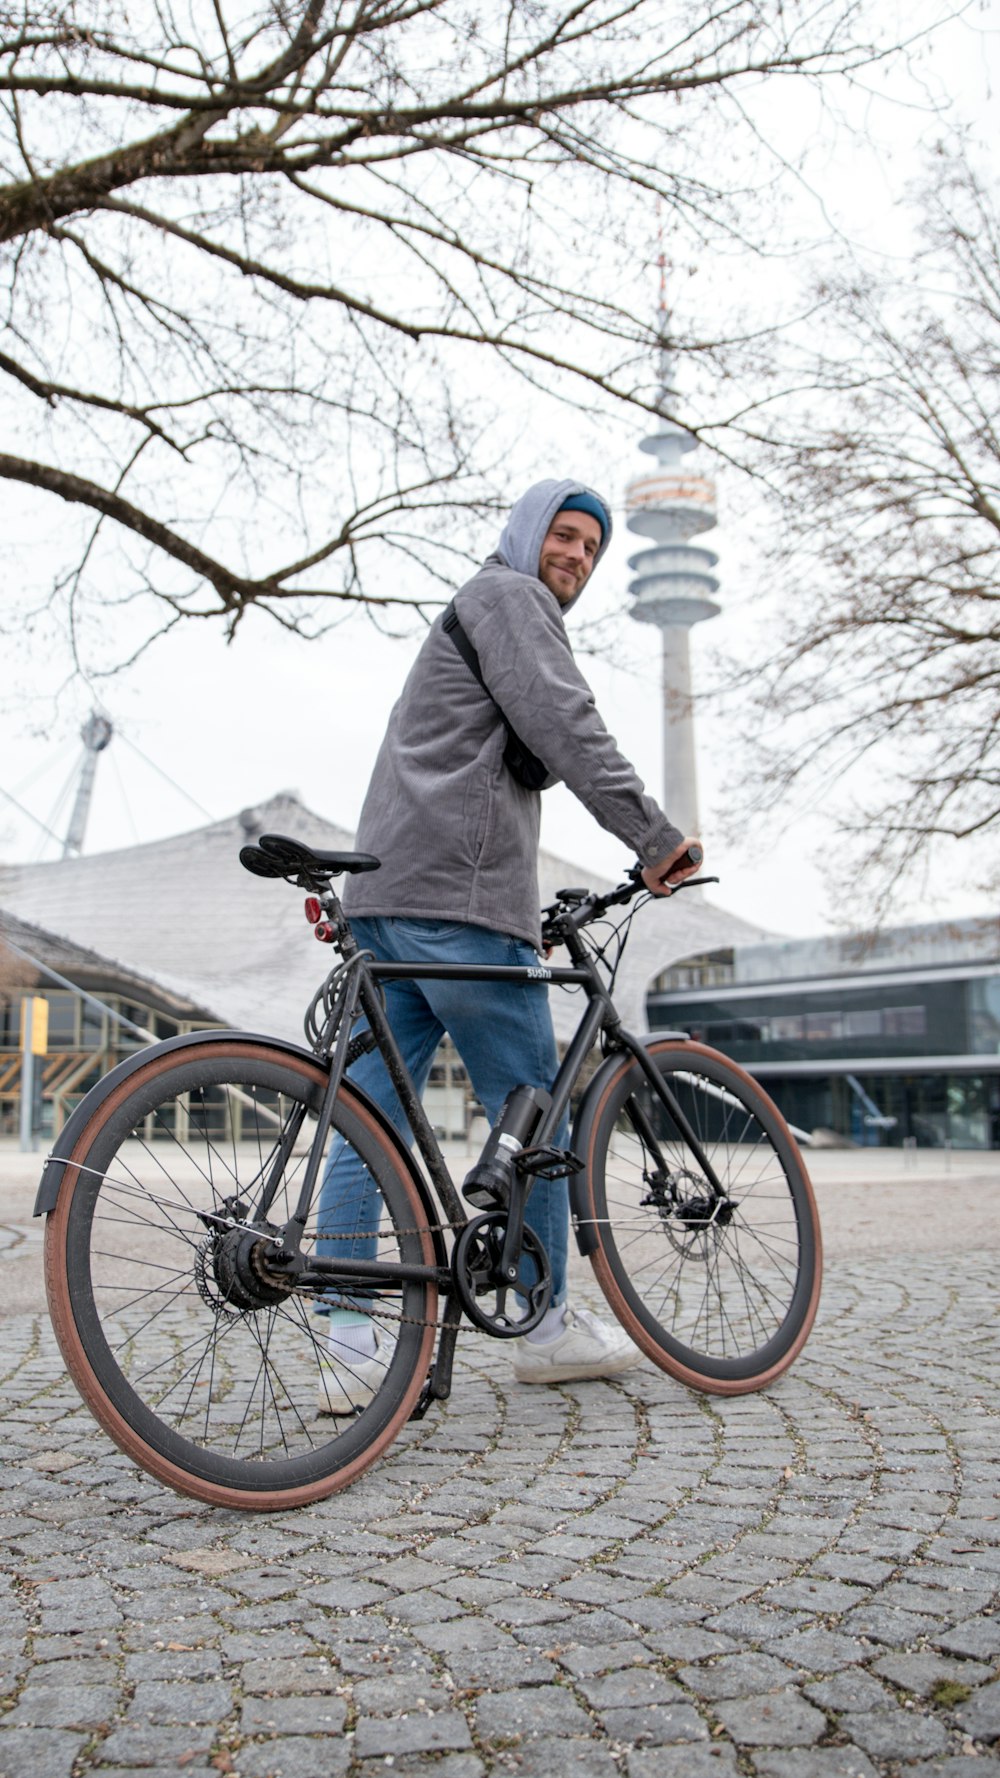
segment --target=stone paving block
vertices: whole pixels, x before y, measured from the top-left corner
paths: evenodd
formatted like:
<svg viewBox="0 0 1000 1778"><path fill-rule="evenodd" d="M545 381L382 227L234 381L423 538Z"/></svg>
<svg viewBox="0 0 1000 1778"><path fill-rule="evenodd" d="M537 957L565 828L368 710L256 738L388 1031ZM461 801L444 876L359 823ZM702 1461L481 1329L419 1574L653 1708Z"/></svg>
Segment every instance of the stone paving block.
<svg viewBox="0 0 1000 1778"><path fill-rule="evenodd" d="M391 1614L406 1624L437 1623L464 1616L463 1607L457 1600L446 1601L432 1590L410 1594L391 1602Z"/></svg>
<svg viewBox="0 0 1000 1778"><path fill-rule="evenodd" d="M959 1754L921 1762L906 1767L906 1778L996 1778L1000 1771L1000 1759L988 1756Z"/></svg>
<svg viewBox="0 0 1000 1778"><path fill-rule="evenodd" d="M1000 1679L993 1683L981 1687L968 1702L961 1704L955 1712L956 1718L962 1728L975 1739L990 1742L1000 1739Z"/></svg>
<svg viewBox="0 0 1000 1778"><path fill-rule="evenodd" d="M222 1660L228 1662L241 1662L257 1659L304 1656L315 1652L316 1645L311 1638L300 1634L295 1630L222 1634L219 1643L219 1654Z"/></svg>
<svg viewBox="0 0 1000 1778"><path fill-rule="evenodd" d="M346 1700L335 1696L306 1695L248 1699L244 1702L240 1722L241 1733L250 1736L265 1734L294 1736L318 1734L329 1735L340 1734L343 1730L347 1713Z"/></svg>
<svg viewBox="0 0 1000 1778"><path fill-rule="evenodd" d="M556 1655L559 1663L570 1674L580 1677L593 1677L635 1666L646 1668L652 1663L646 1643L635 1640L628 1640L613 1644L569 1645L559 1650Z"/></svg>
<svg viewBox="0 0 1000 1778"><path fill-rule="evenodd" d="M927 1697L938 1685L961 1684L971 1689L991 1678L994 1669L986 1664L926 1652L886 1656L874 1663L872 1670L902 1689L919 1697Z"/></svg>
<svg viewBox="0 0 1000 1778"><path fill-rule="evenodd" d="M238 1750L236 1769L242 1778L344 1778L350 1765L352 1743L346 1740L327 1737L288 1736L272 1741L246 1743Z"/></svg>
<svg viewBox="0 0 1000 1778"><path fill-rule="evenodd" d="M940 1619L953 1620L955 1612L955 1597L939 1587L931 1584L924 1584L922 1569L914 1569L912 1580L895 1580L880 1590L877 1596L880 1605L929 1614Z"/></svg>
<svg viewBox="0 0 1000 1778"><path fill-rule="evenodd" d="M806 1752L784 1752L776 1750L756 1751L753 1756L753 1767L759 1778L878 1778L877 1769L859 1747L846 1746L811 1748Z"/></svg>
<svg viewBox="0 0 1000 1778"><path fill-rule="evenodd" d="M605 1573L591 1570L560 1584L550 1590L555 1598L576 1603L613 1605L644 1595L649 1584L649 1577L645 1576L640 1580L628 1580L619 1573ZM662 1570L655 1578L661 1579Z"/></svg>
<svg viewBox="0 0 1000 1778"><path fill-rule="evenodd" d="M216 1725L192 1727L189 1723L172 1727L152 1726L147 1723L128 1723L114 1730L101 1745L101 1760L108 1765L139 1766L172 1765L181 1772L209 1755L216 1736Z"/></svg>
<svg viewBox="0 0 1000 1778"><path fill-rule="evenodd" d="M657 1746L655 1750L633 1749L628 1752L626 1760L627 1778L735 1778L738 1771L735 1752L729 1745L715 1741L708 1745L692 1742L671 1746Z"/></svg>
<svg viewBox="0 0 1000 1778"><path fill-rule="evenodd" d="M738 1651L739 1644L735 1639L720 1632L712 1632L692 1624L646 1633L643 1640L646 1647L670 1660L686 1662L699 1661L714 1656Z"/></svg>
<svg viewBox="0 0 1000 1778"><path fill-rule="evenodd" d="M241 1670L241 1683L244 1694L261 1694L267 1696L293 1695L309 1693L326 1693L335 1685L335 1670L324 1656L308 1656L300 1658L253 1659L244 1663Z"/></svg>
<svg viewBox="0 0 1000 1778"><path fill-rule="evenodd" d="M842 1719L842 1725L857 1743L876 1760L911 1760L943 1752L948 1746L949 1737L945 1728L930 1715L913 1710L895 1708L890 1710L865 1712Z"/></svg>
<svg viewBox="0 0 1000 1778"><path fill-rule="evenodd" d="M196 1682L142 1681L137 1684L128 1712L128 1721L137 1723L172 1724L217 1723L228 1716L232 1708L232 1693L229 1685L216 1681Z"/></svg>
<svg viewBox="0 0 1000 1778"><path fill-rule="evenodd" d="M558 1669L553 1661L520 1649L502 1649L473 1651L466 1655L450 1655L447 1660L448 1671L458 1688L480 1690L495 1687L508 1688L540 1685L554 1682L558 1677Z"/></svg>
<svg viewBox="0 0 1000 1778"><path fill-rule="evenodd" d="M809 1613L781 1612L769 1609L765 1602L736 1605L702 1620L702 1627L709 1631L719 1631L734 1638L742 1645L759 1642L765 1644L773 1642L797 1629L812 1627L813 1619Z"/></svg>
<svg viewBox="0 0 1000 1778"><path fill-rule="evenodd" d="M821 1709L835 1713L852 1712L890 1708L895 1701L889 1689L865 1669L854 1667L805 1686L803 1695Z"/></svg>
<svg viewBox="0 0 1000 1778"><path fill-rule="evenodd" d="M511 1646L510 1636L504 1629L489 1619L464 1616L460 1619L412 1628L415 1641L447 1658L452 1653L466 1653L473 1650L492 1650Z"/></svg>
<svg viewBox="0 0 1000 1778"><path fill-rule="evenodd" d="M905 1610L898 1607L881 1605L876 1599L871 1604L859 1608L842 1619L840 1626L843 1632L855 1636L865 1637L874 1642L901 1648L912 1646L922 1636L928 1635L940 1628L940 1620L936 1617Z"/></svg>
<svg viewBox="0 0 1000 1778"><path fill-rule="evenodd" d="M871 1588L878 1587L888 1580L893 1571L893 1565L889 1562L865 1555L852 1554L838 1549L827 1551L814 1562L813 1573Z"/></svg>
<svg viewBox="0 0 1000 1778"><path fill-rule="evenodd" d="M822 1628L811 1628L769 1642L769 1651L791 1665L811 1673L830 1673L865 1660L870 1657L873 1648L862 1639Z"/></svg>
<svg viewBox="0 0 1000 1778"><path fill-rule="evenodd" d="M44 1728L0 1728L0 1771L4 1778L43 1778L69 1778L77 1755L85 1744L86 1736Z"/></svg>
<svg viewBox="0 0 1000 1778"><path fill-rule="evenodd" d="M805 1610L815 1614L839 1614L853 1607L867 1602L867 1594L853 1585L829 1579L805 1575L770 1588L768 1594L768 1603L779 1607Z"/></svg>
<svg viewBox="0 0 1000 1778"><path fill-rule="evenodd" d="M578 1644L597 1645L615 1643L631 1629L642 1628L623 1613L618 1615L600 1609L577 1614L572 1625L573 1638ZM654 1606L667 1606L665 1601L656 1600L651 1602Z"/></svg>
<svg viewBox="0 0 1000 1778"><path fill-rule="evenodd" d="M217 1649L203 1648L188 1650L155 1650L127 1655L125 1662L125 1674L128 1681L151 1680L197 1680L221 1677L223 1659ZM79 1667L74 1667L74 1677L79 1677Z"/></svg>
<svg viewBox="0 0 1000 1778"><path fill-rule="evenodd" d="M361 1610L371 1605L385 1604L387 1596L386 1591L368 1580L352 1580L344 1578L309 1589L308 1599L310 1606L328 1608L337 1612L346 1612L352 1610Z"/></svg>
<svg viewBox="0 0 1000 1778"><path fill-rule="evenodd" d="M791 1692L768 1693L764 1698L747 1697L720 1701L715 1708L715 1714L739 1747L792 1747L811 1746L827 1728L826 1719L823 1713Z"/></svg>
<svg viewBox="0 0 1000 1778"><path fill-rule="evenodd" d="M600 1743L579 1738L560 1739L542 1737L521 1744L513 1755L501 1755L494 1769L495 1778L509 1769L516 1773L518 1778L617 1778L617 1762L608 1748ZM515 1763L508 1767L508 1759Z"/></svg>
<svg viewBox="0 0 1000 1778"><path fill-rule="evenodd" d="M462 1750L472 1746L469 1728L464 1716L458 1710L446 1710L433 1714L411 1712L404 1716L392 1718L360 1717L357 1723L354 1740L354 1752L358 1759L443 1750Z"/></svg>
<svg viewBox="0 0 1000 1778"><path fill-rule="evenodd" d="M4 1719L4 1724L64 1729L95 1729L111 1720L118 1709L119 1697L117 1687L81 1684L28 1684L21 1693L16 1706Z"/></svg>
<svg viewBox="0 0 1000 1778"><path fill-rule="evenodd" d="M486 1740L519 1736L523 1739L545 1735L572 1736L590 1734L591 1720L564 1687L553 1685L522 1691L514 1690L482 1695L475 1705L477 1731Z"/></svg>
<svg viewBox="0 0 1000 1778"><path fill-rule="evenodd" d="M632 1665L601 1677L579 1677L575 1689L584 1697L591 1708L601 1713L617 1708L683 1702L685 1697L679 1686L648 1667Z"/></svg>
<svg viewBox="0 0 1000 1778"><path fill-rule="evenodd" d="M698 1606L685 1595L681 1597L673 1594L668 1598L657 1596L624 1601L613 1613L618 1620L617 1632L620 1636L622 1623L641 1630L657 1630L673 1626L686 1620L687 1608L689 1604L697 1614Z"/></svg>
<svg viewBox="0 0 1000 1778"><path fill-rule="evenodd" d="M1000 1617L976 1617L964 1620L946 1631L937 1625L931 1639L940 1650L960 1656L987 1661L1000 1655Z"/></svg>
<svg viewBox="0 0 1000 1778"><path fill-rule="evenodd" d="M370 1678L355 1678L352 1688L353 1701L358 1712L364 1715L396 1715L410 1709L439 1709L451 1703L450 1689L442 1685L432 1670L420 1671L405 1670L391 1674L382 1673Z"/></svg>
<svg viewBox="0 0 1000 1778"><path fill-rule="evenodd" d="M392 1757L392 1767L387 1767L385 1759L359 1761L354 1768L355 1778L484 1778L486 1768L478 1754L477 1753L415 1754Z"/></svg>
<svg viewBox="0 0 1000 1778"><path fill-rule="evenodd" d="M764 1653L749 1653L721 1658L715 1662L680 1669L676 1677L699 1696L709 1700L743 1697L776 1691L787 1687L794 1678L794 1669L773 1655Z"/></svg>
<svg viewBox="0 0 1000 1778"><path fill-rule="evenodd" d="M103 1778L179 1778L177 1767L173 1765L167 1766L116 1766L97 1765L91 1769ZM218 1768L198 1760L191 1760L182 1767L183 1778L217 1778Z"/></svg>
<svg viewBox="0 0 1000 1778"><path fill-rule="evenodd" d="M695 1708L687 1703L667 1703L602 1710L601 1716L605 1731L613 1742L627 1746L655 1745L662 1746L708 1740L708 1728Z"/></svg>

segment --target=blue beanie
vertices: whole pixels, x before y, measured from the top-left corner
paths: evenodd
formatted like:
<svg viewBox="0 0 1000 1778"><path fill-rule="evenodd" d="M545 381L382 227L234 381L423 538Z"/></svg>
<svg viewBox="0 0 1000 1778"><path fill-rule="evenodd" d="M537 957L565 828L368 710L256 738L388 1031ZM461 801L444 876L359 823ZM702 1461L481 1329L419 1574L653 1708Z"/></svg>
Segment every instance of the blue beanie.
<svg viewBox="0 0 1000 1778"><path fill-rule="evenodd" d="M610 527L610 517L605 507L595 494L584 492L571 496L561 503L558 511L575 511L584 512L595 518L601 527L602 539L606 537Z"/></svg>

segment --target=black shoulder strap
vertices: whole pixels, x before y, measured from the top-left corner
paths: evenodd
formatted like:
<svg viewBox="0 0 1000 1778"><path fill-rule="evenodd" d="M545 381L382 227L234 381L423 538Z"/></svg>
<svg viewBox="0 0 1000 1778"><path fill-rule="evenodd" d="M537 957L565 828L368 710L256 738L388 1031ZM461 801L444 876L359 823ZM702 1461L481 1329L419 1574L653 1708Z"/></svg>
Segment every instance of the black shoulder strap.
<svg viewBox="0 0 1000 1778"><path fill-rule="evenodd" d="M503 756L507 768L522 786L533 791L540 791L551 781L547 766L520 739L507 720L501 707L487 686L483 677L477 652L464 630L452 600L445 611L442 626L479 684L494 704L505 724L507 739Z"/></svg>
<svg viewBox="0 0 1000 1778"><path fill-rule="evenodd" d="M443 629L450 637L461 656L484 690L487 690L480 666L478 654L465 632L458 616L453 599L446 609L443 620Z"/></svg>

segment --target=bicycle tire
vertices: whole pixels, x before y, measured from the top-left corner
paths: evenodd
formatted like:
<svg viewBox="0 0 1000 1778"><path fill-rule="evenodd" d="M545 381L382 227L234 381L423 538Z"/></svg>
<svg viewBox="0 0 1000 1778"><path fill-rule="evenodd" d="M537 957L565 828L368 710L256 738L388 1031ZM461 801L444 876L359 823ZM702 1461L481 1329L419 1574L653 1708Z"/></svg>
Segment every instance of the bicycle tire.
<svg viewBox="0 0 1000 1778"><path fill-rule="evenodd" d="M235 1305L225 1274L220 1282L212 1231L198 1217L237 1195L248 1219L290 1119L302 1119L298 1138L282 1166L269 1220L280 1226L293 1211L326 1076L310 1059L250 1040L233 1039L153 1056L98 1105L73 1147L44 1241L49 1310L67 1367L90 1410L123 1451L162 1484L211 1504L245 1510L279 1510L309 1504L350 1483L382 1453L409 1417L429 1366L438 1298L432 1281L406 1281L369 1297L371 1315L399 1335L374 1398L355 1418L331 1420L317 1413L317 1392L329 1384L315 1293L294 1293L252 1308ZM379 1256L423 1266L435 1264L434 1244L421 1194L376 1119L346 1083L335 1108L333 1128L369 1171L380 1200ZM302 1252L309 1252L316 1231L306 1231Z"/></svg>
<svg viewBox="0 0 1000 1778"><path fill-rule="evenodd" d="M664 1040L650 1042L648 1052L678 1100L733 1207L711 1222L705 1175L655 1095L637 1061L627 1056L594 1084L590 1105L584 1104L572 1145L585 1160L581 1225L592 1229L591 1263L603 1293L622 1326L645 1354L679 1381L704 1392L733 1395L761 1389L779 1377L795 1359L809 1335L818 1306L822 1272L822 1242L815 1199L799 1150L781 1114L750 1076L724 1056L701 1045ZM633 1121L635 1101L652 1120L668 1173L665 1180Z"/></svg>

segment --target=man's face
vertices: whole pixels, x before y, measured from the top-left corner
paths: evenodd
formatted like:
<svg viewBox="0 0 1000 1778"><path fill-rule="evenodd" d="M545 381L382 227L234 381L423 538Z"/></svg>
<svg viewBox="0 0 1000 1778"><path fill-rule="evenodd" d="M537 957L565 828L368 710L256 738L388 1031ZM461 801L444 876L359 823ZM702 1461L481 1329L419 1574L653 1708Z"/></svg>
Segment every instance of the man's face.
<svg viewBox="0 0 1000 1778"><path fill-rule="evenodd" d="M601 528L597 519L588 513L573 511L560 511L556 515L541 546L539 562L539 577L562 605L570 603L581 590L590 574L602 540Z"/></svg>

